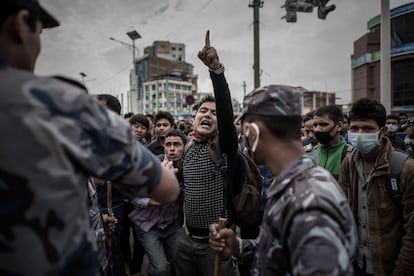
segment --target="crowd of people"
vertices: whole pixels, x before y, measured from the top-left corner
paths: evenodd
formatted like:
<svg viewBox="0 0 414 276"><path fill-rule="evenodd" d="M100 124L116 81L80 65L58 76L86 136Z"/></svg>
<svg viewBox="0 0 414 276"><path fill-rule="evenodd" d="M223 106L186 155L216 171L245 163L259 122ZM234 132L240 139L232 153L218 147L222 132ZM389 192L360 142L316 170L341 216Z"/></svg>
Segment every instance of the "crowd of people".
<svg viewBox="0 0 414 276"><path fill-rule="evenodd" d="M1 4L0 29L0 57L1 125L6 129L0 140L0 211L5 222L0 234L1 250L0 271L2 275L136 275L143 271L149 276L274 275L414 275L414 118L402 113L398 115L388 114L380 102L365 98L356 100L346 115L336 106L324 106L302 117L302 95L298 87L283 85L270 85L258 88L245 96L242 113L234 114L224 68L207 32L204 46L197 55L209 71L215 96L206 96L193 106L193 119L176 121L171 113L162 110L154 114L121 114L121 106L116 97L106 94L91 96L82 84L62 77L38 77L33 73L40 48L40 35L43 29L59 26L59 22L34 0L2 0ZM255 162L262 176L260 219L248 227L238 227L233 204L228 198L228 182L237 195L242 189L240 154L244 154ZM224 229L218 222L219 217L227 220ZM224 163L217 166L217 151ZM144 254L149 264L143 265Z"/></svg>

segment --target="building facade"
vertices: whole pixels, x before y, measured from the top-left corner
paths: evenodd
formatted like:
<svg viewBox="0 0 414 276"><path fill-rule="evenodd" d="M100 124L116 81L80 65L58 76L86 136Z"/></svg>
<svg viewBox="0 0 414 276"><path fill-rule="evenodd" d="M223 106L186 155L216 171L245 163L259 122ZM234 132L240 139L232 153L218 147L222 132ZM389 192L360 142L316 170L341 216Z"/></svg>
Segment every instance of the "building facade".
<svg viewBox="0 0 414 276"><path fill-rule="evenodd" d="M188 112L189 107L187 102L188 96L193 95L197 92L197 75L193 75L193 65L185 62L185 45L182 43L172 43L168 41L155 41L152 45L145 48L144 55L136 59L134 65L136 81L131 78L131 100L135 102L129 106L136 107L132 111L135 113L140 113L144 114L148 113L152 114L156 113L160 110L168 111L174 115L177 115L183 112Z"/></svg>
<svg viewBox="0 0 414 276"><path fill-rule="evenodd" d="M172 114L177 116L181 113L191 111L190 105L187 102L187 97L192 96L194 87L191 82L176 79L169 77L165 77L157 80L147 81L143 83L143 113L155 113L161 110L170 112Z"/></svg>
<svg viewBox="0 0 414 276"><path fill-rule="evenodd" d="M409 111L414 111L414 29L414 1L390 10L391 26L391 107L392 112ZM351 57L352 61L352 101L365 97L380 100L380 14L368 21L367 26L369 32L364 35L354 42L354 51Z"/></svg>
<svg viewBox="0 0 414 276"><path fill-rule="evenodd" d="M302 94L303 96L302 113L305 114L309 112L314 111L320 108L321 107L329 105L335 105L336 103L336 94L334 93L329 92L313 91L309 91L305 89L303 89Z"/></svg>

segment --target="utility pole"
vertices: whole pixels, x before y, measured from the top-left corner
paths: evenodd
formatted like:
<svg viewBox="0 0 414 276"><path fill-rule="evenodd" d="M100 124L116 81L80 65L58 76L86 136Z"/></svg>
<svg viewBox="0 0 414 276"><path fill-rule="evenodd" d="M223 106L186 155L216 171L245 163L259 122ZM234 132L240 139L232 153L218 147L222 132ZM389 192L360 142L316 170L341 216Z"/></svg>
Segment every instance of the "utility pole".
<svg viewBox="0 0 414 276"><path fill-rule="evenodd" d="M381 0L381 37L380 41L381 45L380 53L381 51L380 74L380 101L384 106L388 115L391 113L391 67L390 54L391 50L390 29L390 0Z"/></svg>
<svg viewBox="0 0 414 276"><path fill-rule="evenodd" d="M263 8L263 1L259 0L252 0L252 1L249 5L249 7L253 8L253 14L254 20L253 18L254 32L254 66L253 64L254 72L254 88L256 88L260 87L260 32L259 25L260 21L259 16L259 8Z"/></svg>
<svg viewBox="0 0 414 276"><path fill-rule="evenodd" d="M244 90L244 94L243 101L246 96L246 83L244 80L242 86Z"/></svg>

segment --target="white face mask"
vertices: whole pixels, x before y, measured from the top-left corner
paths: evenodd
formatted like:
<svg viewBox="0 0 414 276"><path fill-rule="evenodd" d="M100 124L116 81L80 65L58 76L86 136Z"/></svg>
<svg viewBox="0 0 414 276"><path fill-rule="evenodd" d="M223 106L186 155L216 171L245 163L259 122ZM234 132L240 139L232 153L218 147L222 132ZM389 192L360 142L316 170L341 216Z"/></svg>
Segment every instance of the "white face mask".
<svg viewBox="0 0 414 276"><path fill-rule="evenodd" d="M362 154L366 154L372 151L379 145L378 138L379 132L373 133L353 133L348 131L348 140L350 144L359 150Z"/></svg>
<svg viewBox="0 0 414 276"><path fill-rule="evenodd" d="M392 124L388 124L386 125L389 132L396 132L398 129L397 125Z"/></svg>
<svg viewBox="0 0 414 276"><path fill-rule="evenodd" d="M255 129L256 133L256 137L250 150L250 151L254 153L256 150L258 145L260 133L260 130L256 123L251 123L250 125ZM246 137L246 140L249 136L250 132L250 128L249 128L245 131L247 132L243 135Z"/></svg>

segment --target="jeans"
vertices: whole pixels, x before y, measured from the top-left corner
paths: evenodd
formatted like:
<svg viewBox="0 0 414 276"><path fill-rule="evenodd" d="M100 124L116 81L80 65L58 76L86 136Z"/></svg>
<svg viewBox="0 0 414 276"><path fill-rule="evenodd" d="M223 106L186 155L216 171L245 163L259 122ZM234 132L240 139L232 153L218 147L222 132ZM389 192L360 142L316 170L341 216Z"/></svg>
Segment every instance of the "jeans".
<svg viewBox="0 0 414 276"><path fill-rule="evenodd" d="M137 235L147 255L149 262L147 269L148 276L167 276L174 275L174 259L176 244L176 240L177 234L179 227L177 223L173 222L165 229L153 228L147 232L144 231L137 227L136 229Z"/></svg>
<svg viewBox="0 0 414 276"><path fill-rule="evenodd" d="M181 229L177 238L177 250L175 259L176 269L176 274L180 276L213 276L214 272L214 266L215 252L212 250L207 242L197 242L186 235L184 229ZM220 275L224 276L239 275L236 267L230 258L222 257Z"/></svg>

